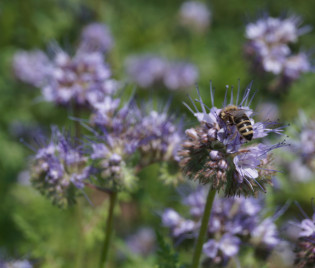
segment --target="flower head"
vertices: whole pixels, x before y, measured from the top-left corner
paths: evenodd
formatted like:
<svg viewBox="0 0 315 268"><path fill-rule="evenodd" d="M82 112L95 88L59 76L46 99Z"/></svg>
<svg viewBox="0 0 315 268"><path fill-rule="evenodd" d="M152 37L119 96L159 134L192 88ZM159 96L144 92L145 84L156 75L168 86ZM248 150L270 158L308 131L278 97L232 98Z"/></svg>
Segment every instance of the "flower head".
<svg viewBox="0 0 315 268"><path fill-rule="evenodd" d="M276 18L265 16L255 22L249 23L246 27L246 38L249 40L246 45L246 53L251 56L255 64L260 66L264 71L273 73L275 75L281 75L282 79L292 81L298 79L302 73L313 71L313 68L305 53L293 54L289 45L297 42L300 35L304 34L310 30L309 26L301 27L301 18L294 16L283 18Z"/></svg>
<svg viewBox="0 0 315 268"><path fill-rule="evenodd" d="M315 170L315 140L314 136L315 134L315 121L312 120L305 115L301 110L297 119L295 120L296 122L291 130L288 134L290 138L291 147L289 152L290 157L295 159L285 160L284 164L288 166L290 176L292 180L299 182L307 182L313 178L313 173Z"/></svg>
<svg viewBox="0 0 315 268"><path fill-rule="evenodd" d="M50 73L52 72L53 68L52 64L47 56L42 51L38 50L28 52L26 51L20 51L16 52L13 58L13 67L14 73L17 78L23 82L31 85L37 87L41 87L46 83Z"/></svg>
<svg viewBox="0 0 315 268"><path fill-rule="evenodd" d="M275 224L273 218L269 218L263 219L261 212L263 206L261 200L252 198L236 197L234 198L215 198L213 207L208 225L207 239L203 245L203 251L208 262L212 264L225 264L232 257L238 254L242 246L249 245L257 250L264 249L268 254L279 244L278 232ZM184 240L188 241L194 239L199 233L200 224L205 206L207 193L203 186L198 189L184 198L182 202L190 208L190 218L188 219L182 216L176 211L172 209L166 209L162 215L162 222L165 227L169 228L172 238L178 243Z"/></svg>
<svg viewBox="0 0 315 268"><path fill-rule="evenodd" d="M19 52L15 55L13 63L16 76L21 80L41 89L42 93L42 97L45 101L52 102L59 105L69 105L72 103L79 106L86 106L91 107L94 103L102 101L107 96L113 95L119 87L119 83L111 77L111 70L109 66L104 60L103 52L97 51L87 51L81 48L76 53L72 58L66 52L59 48L54 48L54 53L52 61L42 51L26 52Z"/></svg>
<svg viewBox="0 0 315 268"><path fill-rule="evenodd" d="M161 112L150 109L147 107L139 108L133 99L126 103L123 107L119 107L120 100L108 98L106 101L100 102L94 105L95 111L91 118L91 125L97 140L92 143L92 158L96 160L98 168L101 172L101 177L108 187L117 189L123 187L131 188L134 175L130 176L142 168L153 163L160 162L171 163L179 161L177 153L182 138L180 125L176 124L175 117L167 115L167 107ZM135 156L140 158L137 161L137 166L131 163Z"/></svg>
<svg viewBox="0 0 315 268"><path fill-rule="evenodd" d="M271 145L260 144L245 146L248 140L255 140L266 136L270 133L275 133L280 134L283 128L271 128L276 124L270 121L262 122L255 122L252 117L253 113L249 106L253 98L250 98L250 85L245 92L242 100L239 104L233 105L233 89L231 92L231 101L229 105L224 102L223 108L219 109L214 106L213 97L213 92L211 87L212 108L207 108L199 95L199 101L201 106L200 112L194 102L192 103L194 107L195 111L186 105L199 121L200 125L199 127L186 130L187 139L182 146L182 150L178 153L181 157L180 164L186 176L194 180L199 180L202 184L210 183L212 189L223 190L227 196L256 194L260 190L265 191L265 185L269 183L274 172L274 170L269 167L271 160L269 152L285 145L282 143Z"/></svg>
<svg viewBox="0 0 315 268"><path fill-rule="evenodd" d="M299 237L298 240L295 251L296 251L296 256L295 263L296 267L300 268L309 267L314 267L315 263L315 212L312 217L313 218L307 218L301 221L298 225L300 229Z"/></svg>
<svg viewBox="0 0 315 268"><path fill-rule="evenodd" d="M153 55L144 55L136 57L136 56L130 58L126 61L126 65L127 71L132 80L138 84L141 88L147 88L153 86L164 86L170 90L175 90L184 89L189 87L194 84L198 77L198 71L196 67L192 64L187 62L177 61L169 61L161 57Z"/></svg>
<svg viewBox="0 0 315 268"><path fill-rule="evenodd" d="M210 23L211 15L211 13L207 6L204 3L196 1L185 1L187 2L183 2L180 8L179 12L180 20L181 24L187 27L197 31L202 32L206 30Z"/></svg>
<svg viewBox="0 0 315 268"><path fill-rule="evenodd" d="M60 132L57 128L52 128L52 136L50 141L39 148L32 162L31 171L31 181L36 188L43 194L49 197L53 203L61 207L65 207L75 202L75 194L77 189L83 189L85 180L90 176L90 168L87 164L87 158L80 153L80 150L73 145L69 139Z"/></svg>
<svg viewBox="0 0 315 268"><path fill-rule="evenodd" d="M81 34L81 38L79 46L79 50L80 52L84 52L86 53L100 51L98 52L104 53L108 52L113 46L114 41L109 29L108 28L105 24L95 23L91 23L84 28Z"/></svg>

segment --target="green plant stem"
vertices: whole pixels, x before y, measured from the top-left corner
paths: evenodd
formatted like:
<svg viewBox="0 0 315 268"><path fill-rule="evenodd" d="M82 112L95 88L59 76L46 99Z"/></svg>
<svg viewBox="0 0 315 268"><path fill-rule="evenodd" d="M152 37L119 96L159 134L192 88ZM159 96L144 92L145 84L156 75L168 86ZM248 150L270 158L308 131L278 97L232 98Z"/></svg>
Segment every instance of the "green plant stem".
<svg viewBox="0 0 315 268"><path fill-rule="evenodd" d="M108 253L109 249L110 242L112 231L113 222L113 218L114 208L116 203L117 197L117 192L113 192L109 194L109 207L107 219L107 224L105 230L105 237L104 242L102 248L100 264L99 268L104 268L106 263Z"/></svg>
<svg viewBox="0 0 315 268"><path fill-rule="evenodd" d="M215 195L216 194L216 190L211 190L211 188L210 187L209 192L207 198L205 207L202 219L199 235L197 239L194 251L192 264L191 268L198 268L202 251L203 244L205 240L206 232L207 234L208 224L209 220Z"/></svg>

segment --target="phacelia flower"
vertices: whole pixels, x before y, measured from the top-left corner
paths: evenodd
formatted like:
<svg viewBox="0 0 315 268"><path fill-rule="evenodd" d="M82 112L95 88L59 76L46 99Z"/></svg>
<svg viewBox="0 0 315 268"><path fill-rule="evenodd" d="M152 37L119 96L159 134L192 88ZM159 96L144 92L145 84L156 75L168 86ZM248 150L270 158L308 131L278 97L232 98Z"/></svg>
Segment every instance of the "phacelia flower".
<svg viewBox="0 0 315 268"><path fill-rule="evenodd" d="M17 78L23 82L31 85L35 87L40 87L46 84L47 80L53 69L53 66L46 54L39 50L29 51L31 52L24 51L20 51L16 52L13 58L13 67L14 73Z"/></svg>
<svg viewBox="0 0 315 268"><path fill-rule="evenodd" d="M233 104L233 89L231 92L231 100L229 105L227 105L226 99L221 109L215 107L212 86L211 91L212 108L208 108L204 103L199 95L199 102L201 106L201 112L192 100L194 110L187 106L199 121L200 126L186 130L187 139L183 142L182 147L178 154L181 156L180 165L185 175L189 178L204 184L209 183L212 189L223 190L226 196L243 195L254 195L259 191L265 191L265 185L271 183L271 178L275 171L270 167L271 159L269 152L277 148L284 146L284 142L273 145L268 145L260 143L255 145L247 145L248 140L254 141L266 136L270 133L282 134L282 127L272 128L276 123L270 121L260 122L255 122L252 117L253 113L249 106L253 97L250 98L250 85L246 90L240 103Z"/></svg>
<svg viewBox="0 0 315 268"><path fill-rule="evenodd" d="M203 252L206 257L206 262L212 264L223 265L227 263L230 258L238 254L241 248L252 247L259 251L264 250L265 253L270 253L280 242L277 229L275 224L273 218L269 218L263 219L262 211L263 207L261 200L252 198L236 197L232 198L215 198L208 226L208 231L206 240L203 246ZM171 236L177 244L186 241L191 241L197 237L206 201L206 196L207 192L203 187L199 187L196 191L190 194L183 199L183 203L189 207L190 215L189 219L183 217L176 211L170 208L166 209L162 215L162 220L163 226L169 228Z"/></svg>
<svg viewBox="0 0 315 268"><path fill-rule="evenodd" d="M142 109L137 106L132 99L121 108L119 108L119 99L109 99L94 105L95 110L91 117L90 124L93 129L96 139L92 144L92 158L97 160L97 165L100 171L101 177L105 183L112 182L106 187L113 187L117 189L128 185L127 189L133 185L128 183L133 181L129 175L148 165L158 162L178 162L178 157L177 152L182 139L181 129L180 125L176 123L174 116L169 116L166 108L161 112L146 109L146 106ZM136 154L139 158L136 166L130 164L131 160Z"/></svg>
<svg viewBox="0 0 315 268"><path fill-rule="evenodd" d="M110 51L113 46L114 41L109 29L105 24L96 23L92 23L88 25L82 30L80 43L79 46L79 51L82 52L86 53L100 51L98 52L105 53L109 51Z"/></svg>
<svg viewBox="0 0 315 268"><path fill-rule="evenodd" d="M126 62L126 66L127 72L133 81L143 88L148 88L152 86L164 86L168 89L175 90L187 88L191 86L195 83L197 79L199 74L197 68L192 64L187 62L183 62L169 61L163 58L157 56L151 55L145 55L141 56L135 57L130 57Z"/></svg>
<svg viewBox="0 0 315 268"><path fill-rule="evenodd" d="M290 177L293 181L300 182L307 182L313 178L313 173L315 170L315 121L308 118L301 110L297 119L294 125L290 129L291 131L287 133L290 138L290 142L291 146L287 156L290 156L290 159L284 158L284 165L288 167Z"/></svg>
<svg viewBox="0 0 315 268"><path fill-rule="evenodd" d="M55 48L53 59L49 59L42 51L28 52L19 52L15 55L13 64L16 76L23 81L41 89L42 93L42 99L49 102L53 102L59 105L69 105L73 103L78 106L85 106L90 107L96 102L100 102L107 96L111 96L116 92L120 85L112 76L111 70L109 66L104 60L104 56L100 50L91 51L87 51L81 48L72 57L60 48Z"/></svg>
<svg viewBox="0 0 315 268"><path fill-rule="evenodd" d="M70 205L75 202L75 195L78 189L84 189L84 181L90 176L90 168L87 164L88 159L80 153L80 150L74 146L70 140L60 132L57 128L52 128L52 136L50 141L39 148L34 157L32 162L30 174L32 184L43 194L50 198L54 204L63 207Z"/></svg>
<svg viewBox="0 0 315 268"><path fill-rule="evenodd" d="M129 236L126 240L127 247L128 247L130 251L134 254L145 257L149 255L154 251L155 247L155 235L154 231L150 228L146 227L143 227L138 230L135 234Z"/></svg>
<svg viewBox="0 0 315 268"><path fill-rule="evenodd" d="M310 267L314 267L315 265L315 212L312 217L313 218L308 218L303 220L297 225L300 229L299 237L298 240L295 251L296 253L295 265L299 268Z"/></svg>
<svg viewBox="0 0 315 268"><path fill-rule="evenodd" d="M104 61L103 55L99 52L83 53L78 53L72 58L63 51L59 50L56 53L53 63L53 70L51 74L49 82L42 89L43 96L44 100L54 102L57 104L67 105L73 102L78 105L83 106L91 106L94 102L101 101L106 96L114 94L118 88L118 84L116 80L111 79L111 71L108 65Z"/></svg>
<svg viewBox="0 0 315 268"><path fill-rule="evenodd" d="M297 42L300 35L304 34L310 30L309 26L300 27L302 21L299 17L295 16L284 18L276 18L265 16L255 21L257 22L249 23L246 27L246 38L249 40L245 47L245 51L253 60L254 64L260 66L264 71L273 73L275 75L280 75L283 80L293 81L299 78L302 73L313 71L313 68L308 58L305 53L293 54L289 45Z"/></svg>
<svg viewBox="0 0 315 268"><path fill-rule="evenodd" d="M147 163L150 163L166 161L178 161L179 159L178 154L177 154L180 147L180 144L183 138L182 129L180 124L176 123L176 119L174 115L168 115L167 108L160 112L153 110L144 108L139 111L138 122L135 126L134 134L140 139L139 146L139 150L143 159L146 159Z"/></svg>
<svg viewBox="0 0 315 268"><path fill-rule="evenodd" d="M185 1L187 2L183 2L180 8L179 13L180 21L182 25L197 31L197 32L201 32L205 31L208 27L210 23L211 15L211 13L207 6L204 3L196 1Z"/></svg>

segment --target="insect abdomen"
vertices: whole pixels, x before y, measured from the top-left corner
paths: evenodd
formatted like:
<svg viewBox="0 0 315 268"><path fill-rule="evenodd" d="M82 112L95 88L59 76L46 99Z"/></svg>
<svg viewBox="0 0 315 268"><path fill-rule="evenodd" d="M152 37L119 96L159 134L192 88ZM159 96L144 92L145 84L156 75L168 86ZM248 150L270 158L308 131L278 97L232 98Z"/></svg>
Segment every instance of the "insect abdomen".
<svg viewBox="0 0 315 268"><path fill-rule="evenodd" d="M243 117L237 118L235 120L236 126L241 135L247 140L251 140L253 136L253 128L251 123L249 119L246 115L241 116Z"/></svg>

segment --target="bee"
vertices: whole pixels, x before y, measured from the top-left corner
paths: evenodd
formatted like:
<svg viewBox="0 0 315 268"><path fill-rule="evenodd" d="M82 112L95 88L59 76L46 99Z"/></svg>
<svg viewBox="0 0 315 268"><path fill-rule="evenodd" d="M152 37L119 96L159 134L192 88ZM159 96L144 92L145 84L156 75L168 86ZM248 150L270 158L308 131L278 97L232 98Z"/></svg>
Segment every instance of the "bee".
<svg viewBox="0 0 315 268"><path fill-rule="evenodd" d="M246 114L243 109L241 109L234 105L228 105L228 106L222 109L219 115L220 118L225 122L230 125L235 125L238 130L238 131L242 137L249 141L252 140L253 136L253 128L248 116Z"/></svg>

